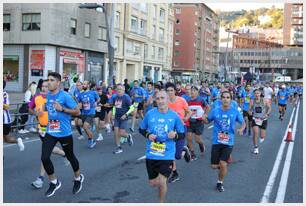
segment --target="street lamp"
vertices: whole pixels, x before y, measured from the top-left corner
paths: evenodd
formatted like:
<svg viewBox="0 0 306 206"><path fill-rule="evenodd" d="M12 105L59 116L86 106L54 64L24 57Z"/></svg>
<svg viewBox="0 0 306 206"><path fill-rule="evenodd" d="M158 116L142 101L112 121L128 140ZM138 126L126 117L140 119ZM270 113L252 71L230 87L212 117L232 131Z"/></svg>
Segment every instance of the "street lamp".
<svg viewBox="0 0 306 206"><path fill-rule="evenodd" d="M225 66L224 70L225 69L224 71L225 81L227 80L227 72L228 56L228 46L230 35L230 33L238 34L238 31L231 31L230 28L225 29L226 32L228 32L227 43L226 47L225 62Z"/></svg>
<svg viewBox="0 0 306 206"><path fill-rule="evenodd" d="M114 29L113 21L114 11L113 4L111 3L106 3L105 6L100 4L94 3L83 3L79 5L79 8L83 9L84 8L89 9L93 9L102 8L105 15L106 26L107 30L107 40L108 48L109 66L108 85L111 85L112 83L113 72L114 64L114 42L113 38L114 36L114 32L113 27ZM110 13L110 18L108 18L108 16Z"/></svg>

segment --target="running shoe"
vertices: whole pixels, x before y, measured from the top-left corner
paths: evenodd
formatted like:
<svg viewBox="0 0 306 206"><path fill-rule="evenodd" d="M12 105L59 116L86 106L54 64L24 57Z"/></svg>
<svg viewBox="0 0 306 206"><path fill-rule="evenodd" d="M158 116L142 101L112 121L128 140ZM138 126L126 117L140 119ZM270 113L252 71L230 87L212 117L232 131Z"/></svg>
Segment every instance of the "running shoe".
<svg viewBox="0 0 306 206"><path fill-rule="evenodd" d="M24 151L25 147L21 138L17 138L17 144L20 150L20 151Z"/></svg>
<svg viewBox="0 0 306 206"><path fill-rule="evenodd" d="M266 138L259 138L260 143L263 143L265 139Z"/></svg>
<svg viewBox="0 0 306 206"><path fill-rule="evenodd" d="M74 194L76 194L80 192L82 188L82 183L84 180L84 175L82 174L80 174L80 180L74 180L73 193Z"/></svg>
<svg viewBox="0 0 306 206"><path fill-rule="evenodd" d="M51 182L50 183L49 188L46 192L45 195L46 197L50 197L54 195L56 190L57 190L61 187L61 183L58 179L56 184L55 184Z"/></svg>
<svg viewBox="0 0 306 206"><path fill-rule="evenodd" d="M33 181L31 185L37 189L39 189L43 187L43 183L44 183L41 177L37 177L37 178L34 182Z"/></svg>
<svg viewBox="0 0 306 206"><path fill-rule="evenodd" d="M99 135L97 139L95 140L98 141L103 141L104 139L102 134L100 132Z"/></svg>
<svg viewBox="0 0 306 206"><path fill-rule="evenodd" d="M78 140L83 140L84 138L83 134L82 136L81 134L78 138Z"/></svg>
<svg viewBox="0 0 306 206"><path fill-rule="evenodd" d="M112 153L117 154L118 154L123 152L122 148L119 146L119 148L118 146L114 152Z"/></svg>
<svg viewBox="0 0 306 206"><path fill-rule="evenodd" d="M179 176L177 172L176 173L172 172L171 176L168 178L168 182L171 183L173 183L179 180L180 180Z"/></svg>
<svg viewBox="0 0 306 206"><path fill-rule="evenodd" d="M88 142L88 147L91 148L92 148L96 145L96 141L92 140L94 139L89 139Z"/></svg>
<svg viewBox="0 0 306 206"><path fill-rule="evenodd" d="M193 161L197 160L197 158L194 151L191 151L191 161Z"/></svg>
<svg viewBox="0 0 306 206"><path fill-rule="evenodd" d="M186 146L184 146L183 151L185 151L184 158L186 162L190 162L191 158L191 156L189 148Z"/></svg>
<svg viewBox="0 0 306 206"><path fill-rule="evenodd" d="M25 129L22 129L17 132L21 134L29 133L29 131Z"/></svg>
<svg viewBox="0 0 306 206"><path fill-rule="evenodd" d="M259 154L259 150L258 147L254 147L253 153L255 154Z"/></svg>
<svg viewBox="0 0 306 206"><path fill-rule="evenodd" d="M223 192L224 191L224 187L222 183L217 183L216 188L219 192Z"/></svg>
<svg viewBox="0 0 306 206"><path fill-rule="evenodd" d="M129 146L133 146L134 142L133 143L133 138L131 134L128 134L127 141L129 145Z"/></svg>

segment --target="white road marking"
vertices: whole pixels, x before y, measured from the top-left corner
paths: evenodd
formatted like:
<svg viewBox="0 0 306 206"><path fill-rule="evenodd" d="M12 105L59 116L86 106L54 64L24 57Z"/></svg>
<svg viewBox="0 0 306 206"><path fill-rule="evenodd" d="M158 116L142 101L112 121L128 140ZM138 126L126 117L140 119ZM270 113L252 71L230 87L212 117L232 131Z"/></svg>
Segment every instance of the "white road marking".
<svg viewBox="0 0 306 206"><path fill-rule="evenodd" d="M293 142L289 142L289 146L288 148L286 157L283 169L279 186L277 193L276 200L275 198L275 203L283 203L285 198L286 191L289 174L292 157L293 150L294 144L294 140L297 126L298 114L300 103L301 102L299 102L297 107L295 119L294 123L294 127L292 133L292 138Z"/></svg>
<svg viewBox="0 0 306 206"><path fill-rule="evenodd" d="M146 158L145 154L144 156L141 157L136 160L139 161Z"/></svg>
<svg viewBox="0 0 306 206"><path fill-rule="evenodd" d="M278 151L277 155L273 168L266 186L265 189L264 193L261 199L260 203L269 203L269 199L274 185L279 168L282 158L283 153L285 148L286 142L284 141L286 137L289 126L288 124L282 142ZM293 118L294 110L295 112L295 108L294 106L290 119L289 124L291 124Z"/></svg>

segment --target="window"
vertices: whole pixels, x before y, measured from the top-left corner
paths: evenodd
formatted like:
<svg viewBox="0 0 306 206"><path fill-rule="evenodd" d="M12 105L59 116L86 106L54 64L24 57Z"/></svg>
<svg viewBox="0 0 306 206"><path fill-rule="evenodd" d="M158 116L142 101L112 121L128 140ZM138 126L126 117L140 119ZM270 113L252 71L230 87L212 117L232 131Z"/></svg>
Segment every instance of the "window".
<svg viewBox="0 0 306 206"><path fill-rule="evenodd" d="M176 30L175 34L178 35L180 34L180 29L176 29Z"/></svg>
<svg viewBox="0 0 306 206"><path fill-rule="evenodd" d="M175 50L175 56L179 56L180 52L177 50Z"/></svg>
<svg viewBox="0 0 306 206"><path fill-rule="evenodd" d="M147 13L147 4L145 3L140 3L139 8L140 6L140 11L145 12L143 13Z"/></svg>
<svg viewBox="0 0 306 206"><path fill-rule="evenodd" d="M162 48L158 48L158 58L162 60L164 56L164 49Z"/></svg>
<svg viewBox="0 0 306 206"><path fill-rule="evenodd" d="M180 45L180 40L175 40L175 45L178 46Z"/></svg>
<svg viewBox="0 0 306 206"><path fill-rule="evenodd" d="M10 16L11 18L10 14L4 14L3 17L3 31L10 31L10 25L11 20Z"/></svg>
<svg viewBox="0 0 306 206"><path fill-rule="evenodd" d="M153 5L153 19L156 19L157 15L157 6L155 5Z"/></svg>
<svg viewBox="0 0 306 206"><path fill-rule="evenodd" d="M174 66L179 66L179 62L177 61L175 61L174 64Z"/></svg>
<svg viewBox="0 0 306 206"><path fill-rule="evenodd" d="M160 28L159 31L159 41L162 42L164 41L164 29Z"/></svg>
<svg viewBox="0 0 306 206"><path fill-rule="evenodd" d="M148 44L144 44L144 57L147 58L148 56Z"/></svg>
<svg viewBox="0 0 306 206"><path fill-rule="evenodd" d="M181 8L176 8L176 14L180 14L181 12Z"/></svg>
<svg viewBox="0 0 306 206"><path fill-rule="evenodd" d="M104 28L100 26L98 29L98 40L102 40L106 41L107 39L107 32L106 28Z"/></svg>
<svg viewBox="0 0 306 206"><path fill-rule="evenodd" d="M115 26L115 28L120 28L120 12L116 12Z"/></svg>
<svg viewBox="0 0 306 206"><path fill-rule="evenodd" d="M41 19L41 15L39 14L23 14L22 17L22 29L23 31L40 30Z"/></svg>
<svg viewBox="0 0 306 206"><path fill-rule="evenodd" d="M71 19L71 25L70 30L70 34L75 35L76 35L77 20L75 19Z"/></svg>
<svg viewBox="0 0 306 206"><path fill-rule="evenodd" d="M131 31L136 32L138 32L138 21L137 17L132 16L131 19Z"/></svg>
<svg viewBox="0 0 306 206"><path fill-rule="evenodd" d="M156 27L157 26L153 25L152 38L153 39L157 38L156 37Z"/></svg>
<svg viewBox="0 0 306 206"><path fill-rule="evenodd" d="M180 19L176 19L176 24L180 24Z"/></svg>
<svg viewBox="0 0 306 206"><path fill-rule="evenodd" d="M91 27L90 23L85 23L84 35L86 38L90 38L90 27Z"/></svg>
<svg viewBox="0 0 306 206"><path fill-rule="evenodd" d="M134 41L134 55L139 55L140 53L140 44L139 43L135 43Z"/></svg>
<svg viewBox="0 0 306 206"><path fill-rule="evenodd" d="M146 35L146 30L147 22L144 20L140 20L140 34L145 35Z"/></svg>
<svg viewBox="0 0 306 206"><path fill-rule="evenodd" d="M159 17L161 22L164 22L165 20L165 10L164 9L160 9L160 13Z"/></svg>
<svg viewBox="0 0 306 206"><path fill-rule="evenodd" d="M120 41L119 37L116 36L115 39L114 43L114 47L115 51L119 51L119 39Z"/></svg>
<svg viewBox="0 0 306 206"><path fill-rule="evenodd" d="M155 46L152 46L152 58L155 58Z"/></svg>

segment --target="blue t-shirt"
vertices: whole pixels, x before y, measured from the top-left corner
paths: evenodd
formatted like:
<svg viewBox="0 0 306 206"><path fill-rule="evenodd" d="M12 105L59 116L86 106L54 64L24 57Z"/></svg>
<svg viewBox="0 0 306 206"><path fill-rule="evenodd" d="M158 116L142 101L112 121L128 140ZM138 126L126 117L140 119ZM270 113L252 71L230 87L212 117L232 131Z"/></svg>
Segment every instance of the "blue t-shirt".
<svg viewBox="0 0 306 206"><path fill-rule="evenodd" d="M244 100L243 107L243 111L248 111L249 107L249 105L250 101L254 99L254 95L253 92L249 91L250 92L244 91L243 90L241 98L245 99Z"/></svg>
<svg viewBox="0 0 306 206"><path fill-rule="evenodd" d="M66 137L70 135L72 135L71 122L71 118L70 114L63 112L56 111L56 110L53 105L56 101L64 107L70 109L75 109L77 106L77 104L70 94L64 91L60 90L57 94L53 95L49 92L46 96L46 108L48 112L48 122L47 129L46 133L47 133L55 137Z"/></svg>
<svg viewBox="0 0 306 206"><path fill-rule="evenodd" d="M176 148L174 139L168 139L168 133L172 131L176 131L178 133L184 133L184 126L178 115L170 109L165 113L160 113L156 107L147 113L144 118L140 125L140 129L144 129L148 132L157 136L156 140L157 141L153 142L147 139L146 146L146 158L156 160L175 160L175 154Z"/></svg>
<svg viewBox="0 0 306 206"><path fill-rule="evenodd" d="M213 87L211 91L211 97L214 99L219 99L220 97L220 91L217 87Z"/></svg>
<svg viewBox="0 0 306 206"><path fill-rule="evenodd" d="M82 105L81 114L84 115L95 115L95 103L99 98L98 92L90 90L88 91L81 92L79 96L78 97L78 101L83 104Z"/></svg>
<svg viewBox="0 0 306 206"><path fill-rule="evenodd" d="M128 112L129 108L130 107L132 103L131 104L131 99L127 94L123 94L123 96L119 96L118 94L114 94L110 99L110 103L114 105L116 109L115 113L115 117L116 119L120 119L121 117L122 116Z"/></svg>
<svg viewBox="0 0 306 206"><path fill-rule="evenodd" d="M146 97L145 101L148 102L148 101L153 95L153 99L154 99L154 95L155 91L153 89L150 93L147 89L146 92ZM154 105L154 101L156 100L153 100L153 103L148 105L147 106L145 110L145 114L146 113L152 109L153 109Z"/></svg>
<svg viewBox="0 0 306 206"><path fill-rule="evenodd" d="M78 100L79 95L81 94L81 91L76 88L73 93L73 96Z"/></svg>
<svg viewBox="0 0 306 206"><path fill-rule="evenodd" d="M146 96L146 94L145 90L141 87L136 87L138 88L133 87L130 93L132 98L134 99L134 102L139 102L137 103L143 102L144 98L142 98ZM135 97L135 95L138 95L138 97Z"/></svg>
<svg viewBox="0 0 306 206"><path fill-rule="evenodd" d="M186 94L183 94L181 97L185 99L186 101L187 102L191 100L191 97Z"/></svg>
<svg viewBox="0 0 306 206"><path fill-rule="evenodd" d="M289 93L284 89L278 91L278 96L277 94L278 98L278 103L284 105L288 104L287 103L287 100L289 96Z"/></svg>
<svg viewBox="0 0 306 206"><path fill-rule="evenodd" d="M213 144L222 144L232 146L234 145L235 123L238 122L241 124L245 121L244 120L242 115L237 109L231 108L227 110L222 110L222 108L218 108L210 111L207 118L209 122L214 120L213 140Z"/></svg>
<svg viewBox="0 0 306 206"><path fill-rule="evenodd" d="M212 109L221 108L222 104L222 101L221 100L217 100L212 104L211 111ZM237 109L238 108L238 104L235 100L231 100L231 108Z"/></svg>

